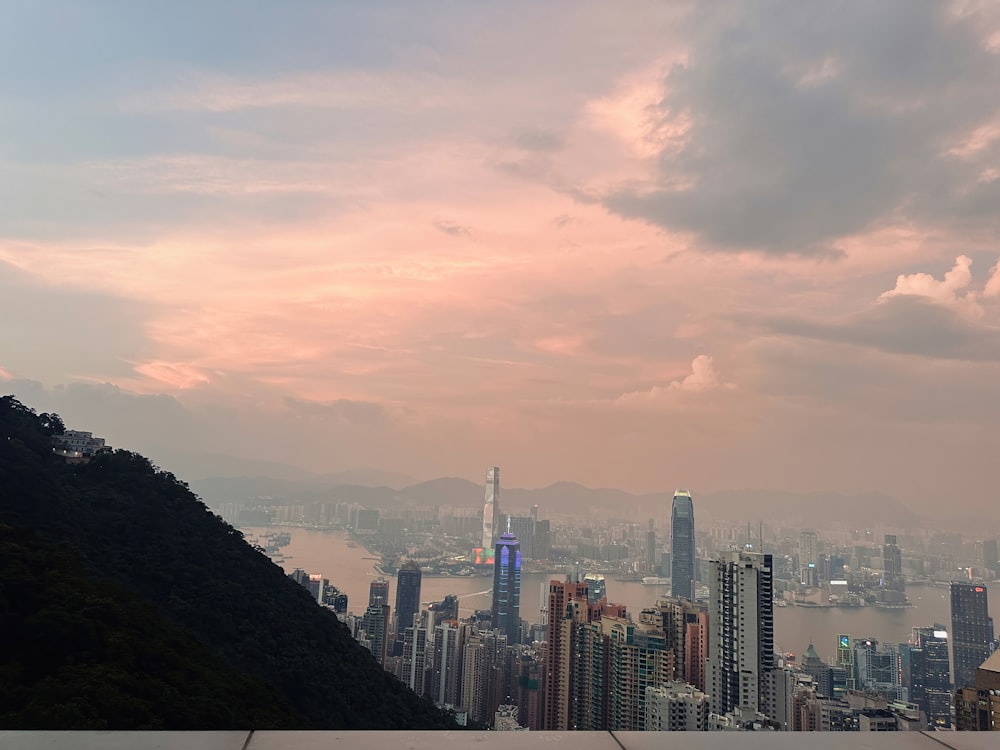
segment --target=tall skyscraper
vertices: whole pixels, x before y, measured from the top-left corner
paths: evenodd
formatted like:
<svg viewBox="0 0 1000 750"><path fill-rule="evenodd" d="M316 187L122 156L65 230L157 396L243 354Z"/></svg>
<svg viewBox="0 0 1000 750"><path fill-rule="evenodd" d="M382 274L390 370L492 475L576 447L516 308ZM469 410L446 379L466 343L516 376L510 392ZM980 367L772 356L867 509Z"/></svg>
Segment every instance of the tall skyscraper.
<svg viewBox="0 0 1000 750"><path fill-rule="evenodd" d="M913 628L909 646L910 669L910 686L909 699L920 706L925 713L930 727L939 729L950 728L952 699L948 641L948 634L942 625L936 625L932 627Z"/></svg>
<svg viewBox="0 0 1000 750"><path fill-rule="evenodd" d="M678 489L673 496L671 519L671 592L674 597L682 597L690 600L694 598L695 558L694 519L693 501L690 492Z"/></svg>
<svg viewBox="0 0 1000 750"><path fill-rule="evenodd" d="M369 607L378 604L389 604L389 584L388 580L382 577L378 577L371 581L370 586Z"/></svg>
<svg viewBox="0 0 1000 750"><path fill-rule="evenodd" d="M413 626L413 618L420 609L421 571L418 564L412 560L403 564L397 572L395 607L395 643L392 655L403 656L404 636L407 628Z"/></svg>
<svg viewBox="0 0 1000 750"><path fill-rule="evenodd" d="M990 656L990 647L993 640L993 624L988 612L988 597L986 587L982 584L959 582L951 582L951 610L953 655L955 687L960 689L974 684L976 669Z"/></svg>
<svg viewBox="0 0 1000 750"><path fill-rule="evenodd" d="M507 642L511 644L520 643L520 618L519 614L520 600L521 559L520 547L517 538L509 531L502 534L496 543L495 552L492 609L492 627L499 630L507 636Z"/></svg>
<svg viewBox="0 0 1000 750"><path fill-rule="evenodd" d="M706 687L711 698L713 712L724 714L736 708L764 709L770 702L767 692L774 663L772 555L732 550L711 563L709 629Z"/></svg>
<svg viewBox="0 0 1000 750"><path fill-rule="evenodd" d="M491 467L487 472L485 491L485 498L483 515L482 548L493 549L497 522L499 517L500 471L499 467Z"/></svg>

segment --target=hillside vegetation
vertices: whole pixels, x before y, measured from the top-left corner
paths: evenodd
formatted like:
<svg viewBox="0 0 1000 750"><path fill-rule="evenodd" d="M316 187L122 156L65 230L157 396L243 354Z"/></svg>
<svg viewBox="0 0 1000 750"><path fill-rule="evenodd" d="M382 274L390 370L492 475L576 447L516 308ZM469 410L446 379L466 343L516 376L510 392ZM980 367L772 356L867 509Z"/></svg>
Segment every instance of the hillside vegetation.
<svg viewBox="0 0 1000 750"><path fill-rule="evenodd" d="M129 728L453 728L452 719L383 671L333 614L320 607L277 566L246 543L241 534L216 517L173 475L160 471L145 457L123 450L99 454L86 464L68 465L51 452L51 437L63 428L56 415L38 415L9 396L0 398L0 541L3 567L0 582L0 624L5 634L16 633L0 657L0 722L4 727ZM64 643L46 653L39 621Z"/></svg>

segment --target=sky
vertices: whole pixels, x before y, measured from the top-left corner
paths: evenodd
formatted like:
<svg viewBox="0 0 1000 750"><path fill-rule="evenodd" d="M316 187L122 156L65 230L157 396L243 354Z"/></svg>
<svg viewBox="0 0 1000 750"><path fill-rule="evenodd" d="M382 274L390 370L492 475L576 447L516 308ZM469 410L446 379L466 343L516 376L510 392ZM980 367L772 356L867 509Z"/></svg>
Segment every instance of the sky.
<svg viewBox="0 0 1000 750"><path fill-rule="evenodd" d="M1000 382L1000 6L989 2L516 2L215 2L210 4L10 0L0 27L0 389L192 479L226 473L333 472L368 466L420 479L456 475L479 481L497 464L509 486L540 486L562 479L635 491L757 489L887 493L931 515L995 507Z"/></svg>

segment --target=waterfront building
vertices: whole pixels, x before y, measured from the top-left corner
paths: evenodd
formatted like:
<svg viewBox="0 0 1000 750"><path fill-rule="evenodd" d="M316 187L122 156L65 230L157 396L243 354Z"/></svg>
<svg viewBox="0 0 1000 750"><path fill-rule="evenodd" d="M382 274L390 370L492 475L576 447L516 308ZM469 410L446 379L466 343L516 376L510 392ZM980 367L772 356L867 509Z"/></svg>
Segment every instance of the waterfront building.
<svg viewBox="0 0 1000 750"><path fill-rule="evenodd" d="M910 641L909 654L910 663L909 700L917 704L924 713L931 728L946 729L951 727L951 711L952 697L948 634L942 625L913 628Z"/></svg>
<svg viewBox="0 0 1000 750"><path fill-rule="evenodd" d="M695 563L696 555L694 532L694 517L693 502L690 492L683 490L677 490L673 498L671 516L671 592L674 597L682 597L690 600L694 598Z"/></svg>
<svg viewBox="0 0 1000 750"><path fill-rule="evenodd" d="M496 543L494 565L491 627L505 634L509 643L514 644L520 643L521 637L520 605L521 559L520 545L516 537L508 531L502 534Z"/></svg>
<svg viewBox="0 0 1000 750"><path fill-rule="evenodd" d="M706 685L712 700L712 713L723 715L737 708L760 710L771 701L769 673L774 667L772 555L742 551L732 551L720 555L720 559L712 561L712 575L709 582L709 631Z"/></svg>
<svg viewBox="0 0 1000 750"><path fill-rule="evenodd" d="M951 582L951 600L952 644L955 687L961 688L974 685L976 669L988 658L993 638L993 623L988 610L988 595L986 587L982 584L961 582Z"/></svg>
<svg viewBox="0 0 1000 750"><path fill-rule="evenodd" d="M495 535L500 512L499 502L500 488L500 467L491 467L487 472L485 490L482 530L482 548L487 549L493 549L495 540Z"/></svg>

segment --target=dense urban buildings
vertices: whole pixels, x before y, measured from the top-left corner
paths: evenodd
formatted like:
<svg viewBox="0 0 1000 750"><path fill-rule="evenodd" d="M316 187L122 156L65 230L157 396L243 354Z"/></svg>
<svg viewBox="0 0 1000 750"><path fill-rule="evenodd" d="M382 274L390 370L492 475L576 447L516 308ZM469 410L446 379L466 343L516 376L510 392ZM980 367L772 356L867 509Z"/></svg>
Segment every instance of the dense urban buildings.
<svg viewBox="0 0 1000 750"><path fill-rule="evenodd" d="M690 598L664 595L673 563L670 547L656 549L656 530L669 527L674 549L682 553L687 532L682 523L690 493L678 491L670 513L650 523L624 519L604 526L588 520L549 522L537 510L497 512L494 547L483 555L478 497L464 516L456 509L442 509L438 515L482 563L474 569L433 526L433 515L418 510L382 511L378 535L355 535L350 543L381 552L380 572L396 577L396 592L384 576L366 585L373 606L361 616L346 614L342 619L391 674L468 723L542 730L781 731L889 731L950 728L957 707L965 725L986 726L983 712L994 697L974 684L956 692L949 667L950 626L917 624L895 640L873 627L854 635L829 633L797 659L776 644L773 629L777 607L797 606L837 610L838 619L849 623L854 608L900 610L896 620L932 601L936 607L948 607L947 594L927 588L928 573L941 579L957 570L970 580L955 584L956 652L962 661L962 641L975 640L975 652L968 658L975 679L982 678L977 660L993 648L980 577L988 572L989 545L927 531L922 538L863 528L841 530L758 527L752 539L747 522L695 532L690 575ZM442 580L455 575L455 591L409 615L407 601L420 571L432 571L439 593ZM521 612L524 574L554 571L544 585L540 611ZM323 605L332 607L334 587L324 577L299 570L292 575ZM545 523L547 558L536 563L527 560L514 526L538 539ZM488 586L490 609L472 609L466 596L481 597ZM912 611L903 588L913 580L922 585ZM321 515L360 521L360 513L345 507ZM395 594L394 627L385 635L389 593ZM631 606L608 602L623 582ZM649 599L631 609L644 585ZM278 536L266 535L266 550L277 546ZM868 611L867 623L891 616Z"/></svg>
<svg viewBox="0 0 1000 750"><path fill-rule="evenodd" d="M952 643L955 687L961 688L974 685L976 669L988 658L994 637L993 623L988 610L988 594L985 586L976 583L952 582L950 591L951 595L951 607Z"/></svg>
<svg viewBox="0 0 1000 750"><path fill-rule="evenodd" d="M694 599L695 562L696 552L695 542L693 501L690 492L683 490L677 490L673 497L671 515L671 589L673 597Z"/></svg>

